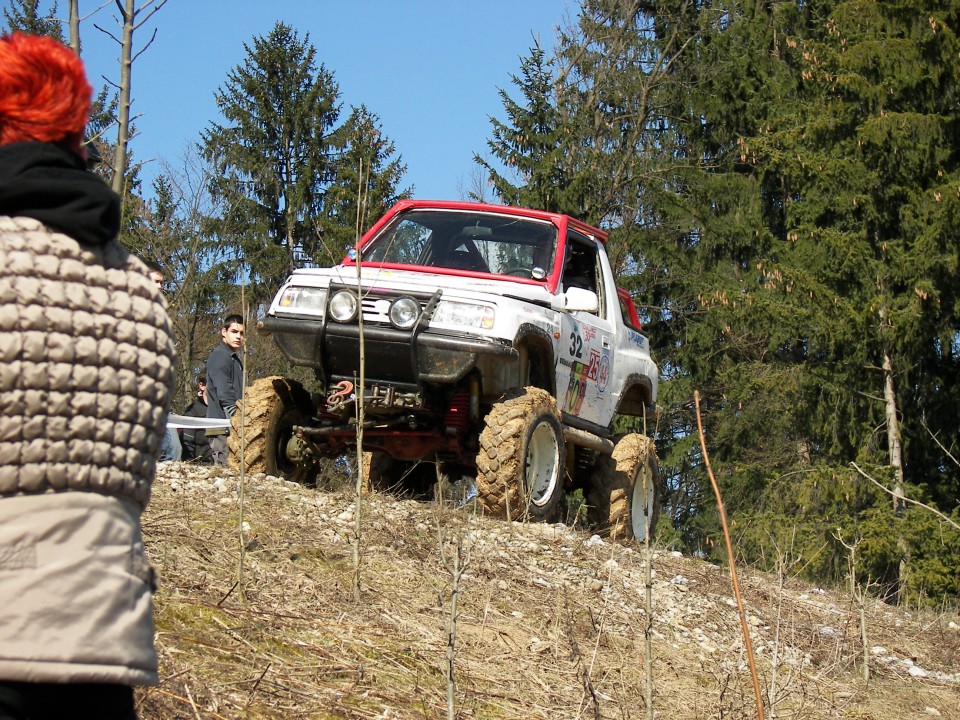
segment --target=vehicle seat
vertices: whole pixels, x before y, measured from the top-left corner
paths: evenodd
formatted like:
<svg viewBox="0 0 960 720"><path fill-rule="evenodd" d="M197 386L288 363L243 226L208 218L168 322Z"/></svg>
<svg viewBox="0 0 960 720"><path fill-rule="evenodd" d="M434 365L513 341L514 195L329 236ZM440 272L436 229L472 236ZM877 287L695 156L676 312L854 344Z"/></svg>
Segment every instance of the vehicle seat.
<svg viewBox="0 0 960 720"><path fill-rule="evenodd" d="M471 243L462 243L446 256L442 264L444 267L479 272L489 272L489 268L477 248Z"/></svg>

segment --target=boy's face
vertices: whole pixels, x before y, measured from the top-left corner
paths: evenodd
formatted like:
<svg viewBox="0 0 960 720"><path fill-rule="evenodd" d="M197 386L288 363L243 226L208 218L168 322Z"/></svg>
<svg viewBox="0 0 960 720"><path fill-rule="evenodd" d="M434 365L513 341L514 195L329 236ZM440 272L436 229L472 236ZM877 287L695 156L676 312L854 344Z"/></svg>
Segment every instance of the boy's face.
<svg viewBox="0 0 960 720"><path fill-rule="evenodd" d="M227 327L221 329L221 335L224 343L234 350L238 350L242 346L244 339L244 325L237 323L232 323Z"/></svg>

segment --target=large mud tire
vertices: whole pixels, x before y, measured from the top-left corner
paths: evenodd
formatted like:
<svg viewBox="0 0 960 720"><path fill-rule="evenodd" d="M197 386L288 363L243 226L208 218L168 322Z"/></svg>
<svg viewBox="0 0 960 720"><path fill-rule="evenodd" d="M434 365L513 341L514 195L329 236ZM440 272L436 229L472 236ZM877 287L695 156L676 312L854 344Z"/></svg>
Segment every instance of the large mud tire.
<svg viewBox="0 0 960 720"><path fill-rule="evenodd" d="M240 469L241 441L243 437L243 455L246 473L264 473L307 485L315 484L320 470L320 465L316 459L292 459L288 453L294 425L303 425L307 419L304 413L291 399L308 396L303 387L295 381L277 375L257 380L247 388L242 405L243 419L242 430L240 411L233 418L231 432L228 437L229 465L235 469Z"/></svg>
<svg viewBox="0 0 960 720"><path fill-rule="evenodd" d="M480 436L480 451L477 458L477 496L484 513L497 517L550 521L556 517L563 491L565 451L559 413L554 398L542 389L528 387L509 393L491 409L485 420L486 426Z"/></svg>
<svg viewBox="0 0 960 720"><path fill-rule="evenodd" d="M651 539L659 517L661 496L661 482L655 445L652 440L642 434L627 434L618 441L611 456L605 456L598 459L594 479L587 493L590 523L613 539L634 539L643 543L649 527Z"/></svg>
<svg viewBox="0 0 960 720"><path fill-rule="evenodd" d="M430 461L410 462L396 460L386 453L379 451L363 452L363 466L364 470L362 490L366 493L375 492L419 499L433 498L433 487L436 482L436 464Z"/></svg>

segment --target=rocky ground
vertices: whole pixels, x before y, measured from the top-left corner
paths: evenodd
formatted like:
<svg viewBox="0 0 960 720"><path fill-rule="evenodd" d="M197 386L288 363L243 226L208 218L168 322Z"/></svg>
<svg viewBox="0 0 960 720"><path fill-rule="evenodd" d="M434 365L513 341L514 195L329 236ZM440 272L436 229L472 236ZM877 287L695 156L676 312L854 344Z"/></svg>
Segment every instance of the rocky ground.
<svg viewBox="0 0 960 720"><path fill-rule="evenodd" d="M759 716L728 570L660 548L652 551L652 601L646 602L647 565L643 547L614 543L563 525L509 523L427 503L370 495L361 503L359 582L353 541L357 509L351 492L304 488L263 474L247 478L241 494L239 478L232 472L177 463L162 464L144 524L149 556L162 577L157 599L157 641L161 656L162 685L139 693L141 718L359 718L373 720L448 717L449 701L457 718L645 718L650 671L654 716L661 718L747 718ZM816 589L792 577L775 577L740 567L740 577L766 718L960 718L960 617L952 613L910 612L870 600L865 607L866 649L861 639L860 611L841 589ZM456 595L456 625L449 624Z"/></svg>

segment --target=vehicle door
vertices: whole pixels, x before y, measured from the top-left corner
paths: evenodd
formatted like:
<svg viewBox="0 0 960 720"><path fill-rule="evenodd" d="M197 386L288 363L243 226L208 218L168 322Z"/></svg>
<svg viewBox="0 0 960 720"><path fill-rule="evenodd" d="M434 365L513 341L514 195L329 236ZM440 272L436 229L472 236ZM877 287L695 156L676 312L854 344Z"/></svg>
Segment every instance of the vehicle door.
<svg viewBox="0 0 960 720"><path fill-rule="evenodd" d="M599 304L596 312L577 311L564 313L561 322L561 335L556 370L557 395L561 411L590 422L606 426L612 418L611 403L608 392L608 384L612 369L615 326L608 316L611 311L608 285L604 271L607 256L600 250L599 241L571 230L567 240L560 290L565 292L573 286L591 290L597 294Z"/></svg>

